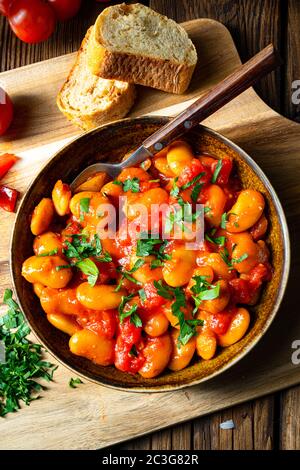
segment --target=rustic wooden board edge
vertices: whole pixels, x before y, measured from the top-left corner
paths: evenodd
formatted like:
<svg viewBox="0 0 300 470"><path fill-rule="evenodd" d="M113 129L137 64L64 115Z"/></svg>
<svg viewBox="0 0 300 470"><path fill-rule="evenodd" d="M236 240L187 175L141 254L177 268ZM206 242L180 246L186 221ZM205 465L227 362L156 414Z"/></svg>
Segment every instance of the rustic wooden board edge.
<svg viewBox="0 0 300 470"><path fill-rule="evenodd" d="M157 426L151 427L145 431L139 431L132 433L132 429L128 432L125 439L116 437L113 439L110 435L93 436L93 443L87 442L84 443L84 448L102 448L110 446L112 443L122 442L128 439L149 433L155 430L166 428L176 423L183 422L190 419L209 414L214 410L217 411L248 400L271 393L280 389L288 387L300 382L300 370L296 374L294 369L289 369L288 372L283 370L282 387L278 388L275 384L266 392L264 388L264 383L267 369L263 368L260 372L260 388L255 390L252 395L249 394L243 398L239 399L235 399L234 390L227 390L228 398L226 406L222 404L214 406L213 410L209 409L209 405L205 410L200 413L198 409L191 406L186 417L182 417L174 416L173 420L168 422L168 424L162 423ZM280 132L284 132L287 128L292 133L296 128L292 122L287 120L272 110L259 98L253 90L249 90L241 97L250 109L255 97L256 110L258 111L260 125L266 120L273 122L278 126L277 128ZM208 382L201 387L194 387L182 391L174 392L167 392L160 394L153 394L150 396L157 395L158 399L164 400L163 395L175 401L178 396L181 406L192 401L191 395L197 394L197 390L204 388L208 391L214 387L214 382ZM242 117L238 127L232 131L228 126L218 127L222 119L215 115L211 121L213 123L212 127L222 130L225 135L229 134L239 136L240 141L251 129L247 124L245 119ZM245 371L247 362L253 357L254 352L256 355L256 349L240 363L231 370L226 372L222 378L223 383L236 373L236 367L240 367L240 370ZM85 388L76 390L76 395L69 397L75 402L80 404L81 400L85 400L85 391L94 388L94 384L86 384ZM15 423L19 419L18 416L12 416L7 418L7 437L14 435ZM56 384L51 384L49 391L49 399L54 402L57 389L60 385L60 377ZM30 409L24 410L27 420L35 419L35 407L39 405L35 402ZM103 387L99 387L99 396L103 390L104 395L113 395L118 392L108 389L102 390ZM231 111L229 106L224 112L225 116L230 112L239 107L239 99L232 106ZM103 409L100 414L101 419L105 420L105 400L101 400ZM70 372L60 367L62 370L60 373L64 378L70 376ZM109 427L117 426L117 421L120 416L116 416L115 421L108 424ZM122 395L126 401L127 392L123 392ZM100 446L95 443L101 441L101 436L103 441ZM22 444L27 444L27 440L23 439ZM91 423L87 420L86 425L93 423L91 418ZM256 348L261 349L261 342ZM67 390L63 389L63 393L67 394ZM296 124L298 133L300 127ZM97 434L97 428L92 431ZM69 437L69 442L73 445L72 441ZM226 31L229 34L226 28L222 26ZM248 386L246 382L243 386ZM149 415L151 410L147 410ZM152 423L149 416L149 422ZM68 447L59 447L63 449ZM100 422L97 420L98 426ZM131 397L134 394L130 393ZM47 401L48 395L45 398ZM169 403L165 402L166 406ZM108 412L110 411L108 406Z"/></svg>

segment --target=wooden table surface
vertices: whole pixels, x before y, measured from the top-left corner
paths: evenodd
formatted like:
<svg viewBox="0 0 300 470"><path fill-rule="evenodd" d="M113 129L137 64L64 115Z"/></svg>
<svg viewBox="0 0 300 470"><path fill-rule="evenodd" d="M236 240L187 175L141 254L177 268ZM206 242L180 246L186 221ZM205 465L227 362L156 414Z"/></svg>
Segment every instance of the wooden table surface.
<svg viewBox="0 0 300 470"><path fill-rule="evenodd" d="M151 0L142 2L178 21L182 21L202 17L213 18L225 24L231 32L243 61L272 41L281 53L284 63L280 70L267 78L256 88L261 97L272 107L285 116L300 123L300 107L291 103L292 82L300 78L300 43L298 37L300 26L300 0ZM126 443L118 447L124 449L152 449L161 450L174 449L219 450L236 449L243 450L300 449L300 386L275 394L199 419ZM58 25L56 32L48 41L37 45L27 45L21 42L11 33L5 18L0 17L0 43L1 49L0 72L77 50L88 26L93 23L103 6L94 0L83 0L82 10L77 17L63 24ZM236 426L233 430L221 430L219 424L231 418Z"/></svg>

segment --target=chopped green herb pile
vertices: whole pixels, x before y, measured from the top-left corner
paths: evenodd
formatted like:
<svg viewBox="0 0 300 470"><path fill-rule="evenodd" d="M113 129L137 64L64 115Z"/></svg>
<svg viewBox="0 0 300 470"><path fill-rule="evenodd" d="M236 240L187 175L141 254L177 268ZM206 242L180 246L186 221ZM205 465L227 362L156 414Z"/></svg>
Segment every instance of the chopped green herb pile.
<svg viewBox="0 0 300 470"><path fill-rule="evenodd" d="M41 345L32 343L27 339L30 329L25 320L17 304L13 299L11 290L6 289L3 301L8 306L8 310L6 314L0 318L0 340L5 348L5 358L3 362L0 362L0 416L4 416L8 413L17 411L20 407L20 403L23 402L27 405L32 401L40 397L34 394L44 389L44 386L39 383L36 379L43 379L48 382L53 379L53 374L57 367L49 362L43 360L43 348Z"/></svg>
<svg viewBox="0 0 300 470"><path fill-rule="evenodd" d="M70 378L69 385L72 388L77 388L77 385L82 384L83 384L83 383L80 378Z"/></svg>

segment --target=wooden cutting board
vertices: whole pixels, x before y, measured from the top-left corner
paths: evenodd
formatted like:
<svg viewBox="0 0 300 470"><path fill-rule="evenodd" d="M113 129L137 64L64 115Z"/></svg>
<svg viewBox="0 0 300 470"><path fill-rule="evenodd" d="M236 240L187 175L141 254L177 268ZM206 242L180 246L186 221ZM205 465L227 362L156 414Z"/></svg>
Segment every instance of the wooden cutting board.
<svg viewBox="0 0 300 470"><path fill-rule="evenodd" d="M287 120L273 111L250 89L207 120L205 124L219 131L237 143L253 157L271 180L284 206L290 227L292 243L292 266L289 285L281 308L275 321L266 335L250 354L230 370L207 383L177 392L155 393L128 393L110 389L87 382L75 389L69 388L68 382L72 374L60 364L55 374L55 380L43 394L43 398L26 407L19 412L0 420L0 449L97 449L119 442L264 395L300 382L300 367L291 363L292 342L300 338L300 322L297 292L300 284L299 256L296 241L300 236L300 125ZM78 134L78 130L66 121L56 108L55 97L74 59L74 54L61 57L0 74L0 83L11 95L15 104L16 116L10 133L0 140L0 152L9 151L24 157L6 177L5 182L24 192L30 181L49 157L67 141ZM187 106L189 102L230 73L241 63L229 32L222 24L211 20L199 19L184 24L199 52L199 64L188 93L183 96L176 96L140 87L138 91L139 96L131 116L146 114L175 115ZM1 298L5 288L11 287L8 262L9 238L15 215L1 212L0 235L0 292Z"/></svg>

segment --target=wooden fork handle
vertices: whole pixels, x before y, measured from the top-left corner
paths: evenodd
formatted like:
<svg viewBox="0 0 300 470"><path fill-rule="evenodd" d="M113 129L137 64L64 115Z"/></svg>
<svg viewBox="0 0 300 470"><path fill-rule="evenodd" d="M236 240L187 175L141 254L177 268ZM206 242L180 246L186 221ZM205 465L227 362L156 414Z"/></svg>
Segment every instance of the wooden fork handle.
<svg viewBox="0 0 300 470"><path fill-rule="evenodd" d="M168 123L146 139L143 143L143 147L153 154L165 147L174 140L187 132L199 123L211 115L251 86L257 81L277 67L281 62L279 55L272 44L270 44L214 87L201 97L185 110Z"/></svg>

